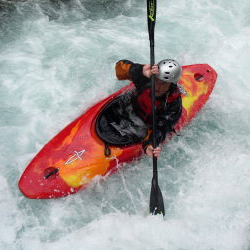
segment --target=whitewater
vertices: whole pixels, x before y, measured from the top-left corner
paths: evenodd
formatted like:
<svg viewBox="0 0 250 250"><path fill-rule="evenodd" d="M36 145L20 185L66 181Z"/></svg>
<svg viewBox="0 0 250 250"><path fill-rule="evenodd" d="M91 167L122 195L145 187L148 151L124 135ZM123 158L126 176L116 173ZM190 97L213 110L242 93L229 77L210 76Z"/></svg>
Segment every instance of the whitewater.
<svg viewBox="0 0 250 250"><path fill-rule="evenodd" d="M201 0L158 1L157 18L155 30L155 51L156 61L166 58L176 59L183 65L209 63L218 73L217 83L206 105L189 126L181 131L181 136L176 136L164 146L158 165L159 181L165 204L166 216L151 216L148 212L152 173L152 162L145 156L139 160L121 167L115 175L95 179L88 189L68 197L51 200L29 200L20 193L17 184L23 171L33 157L51 138L95 103L124 86L127 82L118 81L115 76L114 65L119 59L127 59L140 63L149 63L149 45L146 14L146 0L84 0L58 1L40 0L6 1L1 0L0 5L0 211L1 216L0 231L0 249L17 250L116 249L217 250L250 250L250 110L249 106L250 88L250 1Z"/></svg>

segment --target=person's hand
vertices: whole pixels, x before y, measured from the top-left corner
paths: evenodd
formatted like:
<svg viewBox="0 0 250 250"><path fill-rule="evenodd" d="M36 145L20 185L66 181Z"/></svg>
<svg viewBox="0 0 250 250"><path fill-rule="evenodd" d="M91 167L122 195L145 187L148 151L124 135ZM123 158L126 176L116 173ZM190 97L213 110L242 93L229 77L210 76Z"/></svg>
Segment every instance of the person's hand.
<svg viewBox="0 0 250 250"><path fill-rule="evenodd" d="M154 154L155 157L159 157L161 152L161 148L160 147L156 147L155 150L152 145L149 145L146 149L146 153L149 157L153 157Z"/></svg>
<svg viewBox="0 0 250 250"><path fill-rule="evenodd" d="M147 77L148 78L149 78L153 75L151 74L155 74L155 75L159 73L158 65L157 64L153 65L152 69L151 70L151 65L149 64L147 64L143 66L143 75Z"/></svg>

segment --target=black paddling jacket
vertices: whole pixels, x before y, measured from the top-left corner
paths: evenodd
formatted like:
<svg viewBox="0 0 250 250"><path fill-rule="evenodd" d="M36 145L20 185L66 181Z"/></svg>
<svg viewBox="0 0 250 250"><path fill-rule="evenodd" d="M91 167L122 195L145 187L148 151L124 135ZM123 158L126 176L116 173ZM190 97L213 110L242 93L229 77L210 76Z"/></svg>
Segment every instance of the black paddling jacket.
<svg viewBox="0 0 250 250"><path fill-rule="evenodd" d="M121 60L116 63L116 75L119 80L131 80L134 84L136 88L136 93L132 101L133 107L137 115L151 128L152 123L151 106L151 86L150 79L143 75L143 64L136 64L128 60ZM172 84L170 88L164 96L156 97L156 136L157 144L161 143L165 138L166 134L174 130L174 126L178 121L181 116L182 112L182 102L180 90L176 84ZM152 132L143 142L143 146L144 152L148 144L153 144Z"/></svg>

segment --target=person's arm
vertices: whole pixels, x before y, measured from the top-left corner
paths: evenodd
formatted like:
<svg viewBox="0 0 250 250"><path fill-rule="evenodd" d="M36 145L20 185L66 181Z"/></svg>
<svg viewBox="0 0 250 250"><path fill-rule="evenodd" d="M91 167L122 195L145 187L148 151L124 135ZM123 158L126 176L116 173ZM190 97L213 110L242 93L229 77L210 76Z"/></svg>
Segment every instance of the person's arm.
<svg viewBox="0 0 250 250"><path fill-rule="evenodd" d="M158 67L156 64L152 72L151 69L150 64L144 64L146 65L134 63L132 61L126 60L125 59L117 62L115 67L117 79L120 80L129 80L133 81L137 89L144 88L146 84L148 84L150 78L153 72L154 74L158 73ZM157 67L157 71L155 70Z"/></svg>
<svg viewBox="0 0 250 250"><path fill-rule="evenodd" d="M133 67L134 67L134 63L131 61L124 59L119 61L118 61L115 66L116 76L118 80L132 80L132 76L130 74L130 68Z"/></svg>

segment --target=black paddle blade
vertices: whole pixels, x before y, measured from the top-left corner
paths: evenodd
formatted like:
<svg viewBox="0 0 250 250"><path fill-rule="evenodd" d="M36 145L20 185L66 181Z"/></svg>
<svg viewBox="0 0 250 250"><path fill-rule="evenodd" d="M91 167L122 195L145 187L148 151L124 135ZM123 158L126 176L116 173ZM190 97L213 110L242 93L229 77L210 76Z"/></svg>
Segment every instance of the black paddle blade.
<svg viewBox="0 0 250 250"><path fill-rule="evenodd" d="M161 215L165 216L165 210L164 206L163 197L160 189L157 183L155 177L154 179L153 177L152 182L150 197L150 212L152 215L163 214Z"/></svg>

